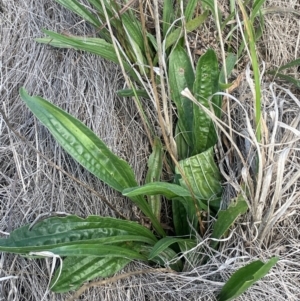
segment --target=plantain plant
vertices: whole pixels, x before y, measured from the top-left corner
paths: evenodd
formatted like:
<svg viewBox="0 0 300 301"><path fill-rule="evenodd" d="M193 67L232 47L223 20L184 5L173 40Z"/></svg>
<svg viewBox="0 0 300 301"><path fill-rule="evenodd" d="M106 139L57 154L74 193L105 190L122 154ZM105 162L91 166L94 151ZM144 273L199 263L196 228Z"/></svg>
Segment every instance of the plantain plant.
<svg viewBox="0 0 300 301"><path fill-rule="evenodd" d="M201 25L209 14L208 10L194 18L197 1L188 1L183 13L186 22L175 28L170 25L178 17L171 1L164 1L163 18L161 28L166 59L170 96L176 108L176 119L174 123L175 142L178 158L171 163L171 168L174 172L172 182L162 182L163 163L173 154L168 153L168 147L159 138L154 137L153 150L148 162L148 171L144 185L138 186L132 169L129 164L111 152L104 142L81 122L50 102L38 96L30 96L24 88L19 89L21 98L36 117L50 132L63 149L85 168L102 181L132 200L151 222L152 230L132 221L108 217L90 216L84 219L74 215L63 217L53 217L39 222L32 227L27 225L13 231L7 239L0 239L0 251L13 253L27 256L49 254L63 258L63 263L52 278L51 289L55 292L64 292L77 289L85 282L96 277L109 277L122 269L132 260L142 260L154 265L167 266L176 271L181 271L185 263L180 254L197 246L195 230L201 235L211 235L211 248L218 248L218 240L224 236L239 216L247 211L247 204L240 194L226 210L220 210L222 187L222 178L214 158L214 149L218 136L213 122L197 103L193 103L180 93L188 87L199 103L214 113L218 119L221 115L221 97L214 94L221 90L223 78L215 52L210 49L199 59L195 67L187 53L183 38L184 32L182 25L189 31ZM140 97L150 98L149 91L143 88L144 78L150 78L154 68L159 66L159 57L156 52L159 45L155 36L147 32L132 10L123 11L116 16L115 12L120 10L115 1L102 1L88 0L98 14L93 13L76 0L55 0L76 13L98 29L99 38L76 37L61 35L44 29L49 38L39 38L37 42L50 44L56 47L77 49L93 53L121 65L129 75L131 85L128 90L119 91L120 95L136 97L138 106L142 104ZM278 259L274 258L265 264L259 261L243 268L224 287L219 296L219 301L230 300L240 294L252 284L266 274ZM173 222L171 226L174 230L173 236L166 232L161 222L161 201L162 197L172 202ZM118 51L115 47L114 42L106 23L113 27L120 45ZM213 231L209 234L208 227L203 224L203 216L209 216ZM159 74L153 78L152 84L162 84L164 75ZM151 69L143 68L150 61ZM199 258L199 262L205 262L206 258Z"/></svg>

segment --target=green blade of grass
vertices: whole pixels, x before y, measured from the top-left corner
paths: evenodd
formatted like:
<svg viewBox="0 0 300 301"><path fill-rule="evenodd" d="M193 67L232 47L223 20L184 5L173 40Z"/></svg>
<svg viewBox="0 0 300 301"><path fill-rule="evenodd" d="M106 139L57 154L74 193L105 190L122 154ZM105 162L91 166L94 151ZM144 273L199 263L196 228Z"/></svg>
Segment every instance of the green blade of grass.
<svg viewBox="0 0 300 301"><path fill-rule="evenodd" d="M76 0L56 0L56 2L57 2L66 8L74 12L86 21L90 23L94 26L97 27L101 26L101 23L93 13L92 13Z"/></svg>
<svg viewBox="0 0 300 301"><path fill-rule="evenodd" d="M261 93L260 76L259 67L256 49L255 42L255 36L254 32L253 25L247 14L244 4L241 0L237 0L239 6L241 10L243 16L245 27L247 40L249 45L251 61L254 75L255 89L255 105L254 109L255 115L255 123L256 137L259 143L261 138Z"/></svg>
<svg viewBox="0 0 300 301"><path fill-rule="evenodd" d="M300 80L298 80L295 78L291 76L285 74L279 73L275 71L269 71L268 74L276 75L274 76L282 79L288 82L293 84L298 88L300 88Z"/></svg>
<svg viewBox="0 0 300 301"><path fill-rule="evenodd" d="M295 59L297 60L294 60L280 67L276 70L271 71L269 72L274 72L278 71L279 72L286 69L294 67L296 67L300 66L300 59Z"/></svg>
<svg viewBox="0 0 300 301"><path fill-rule="evenodd" d="M267 0L255 0L255 3L254 1L253 6L251 12L250 18L252 22L253 22L256 16L259 15L259 12L262 6L266 1Z"/></svg>

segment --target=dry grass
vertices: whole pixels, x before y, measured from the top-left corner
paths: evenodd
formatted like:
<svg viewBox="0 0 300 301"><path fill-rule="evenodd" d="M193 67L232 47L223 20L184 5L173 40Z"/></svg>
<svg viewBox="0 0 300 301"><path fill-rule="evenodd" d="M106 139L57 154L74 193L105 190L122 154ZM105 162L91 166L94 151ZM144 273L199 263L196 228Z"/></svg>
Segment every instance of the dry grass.
<svg viewBox="0 0 300 301"><path fill-rule="evenodd" d="M237 191L241 182L248 184L251 193L249 213L240 220L229 238L224 241L219 252L209 249L206 241L199 240L199 245L188 257L189 263L183 273L177 274L156 273L136 275L98 288L89 289L80 300L214 300L214 296L232 272L255 259L266 259L274 255L280 255L280 261L267 277L255 284L240 300L300 300L299 266L300 258L299 226L300 222L299 171L300 99L287 89L271 83L269 78L263 78L263 116L265 124L263 140L258 144L246 123L253 122L251 80L245 76L239 87L229 99L233 134L232 140L241 150L243 158L249 164L243 165L234 150L225 150L226 155L220 164L233 170L227 180ZM98 181L61 150L46 130L32 116L17 96L19 87L24 86L33 94L39 94L59 105L91 127L118 155L127 159L136 172L138 181L142 181L149 149L146 136L141 126L134 104L117 98L114 92L124 84L118 68L93 56L69 50L58 50L34 43L32 39L41 36L41 28L80 35L89 35L93 33L90 27L51 0L10 1L0 1L1 67L0 81L1 105L14 128L45 155L62 168L99 192L128 217L133 218L131 203ZM0 230L8 233L19 226L33 221L39 214L47 212L65 212L85 216L92 214L115 216L114 212L89 191L50 165L9 130L4 120L0 116ZM42 300L47 288L51 265L51 260L32 260L2 253L0 260L0 278L13 276L18 278L1 279L0 284L0 300ZM266 15L266 31L258 50L262 59L268 64L278 66L300 56L299 35L300 21L294 13L280 13ZM251 188L251 165L247 159L257 152L261 159L261 177L257 189ZM269 5L299 10L298 0L279 0ZM210 261L204 266L197 265L197 255L204 252L210 255ZM48 293L43 300L63 300L68 296ZM133 263L125 270L132 271L147 268L140 263Z"/></svg>

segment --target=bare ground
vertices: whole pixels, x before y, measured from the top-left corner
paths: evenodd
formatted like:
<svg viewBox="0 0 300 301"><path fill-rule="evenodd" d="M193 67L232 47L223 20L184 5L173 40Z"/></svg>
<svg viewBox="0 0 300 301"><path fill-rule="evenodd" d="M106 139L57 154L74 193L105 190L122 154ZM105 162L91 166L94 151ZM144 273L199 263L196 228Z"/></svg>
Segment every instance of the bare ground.
<svg viewBox="0 0 300 301"><path fill-rule="evenodd" d="M230 101L232 126L245 141L250 141L251 149L260 155L262 164L260 184L261 188L254 191L249 201L251 209L237 224L231 236L222 245L222 249L218 252L209 249L205 241L199 240L199 245L193 252L194 257L184 272L176 275L156 272L133 276L105 286L88 290L80 300L215 300L214 296L231 274L240 267L256 259L266 260L274 255L279 255L280 261L265 278L257 283L238 300L300 300L299 255L299 175L299 117L300 103L298 91L280 82L276 85L271 77L263 76L264 139L261 144L257 144L246 121L252 121L253 96L251 90L251 73L248 79L244 68L245 75ZM43 126L36 121L19 98L18 91L21 86L25 86L31 94L42 95L80 119L95 131L115 153L126 159L136 171L138 181L142 183L149 151L148 142L133 104L128 100L124 101L116 96L115 91L123 87L124 82L118 68L92 55L87 55L70 50L59 50L35 43L32 39L42 36L41 29L45 28L68 34L93 35L92 29L78 18L51 0L2 0L0 4L1 58L0 90L1 94L1 105L14 129L24 136L26 140L59 166L100 193L128 217L135 218L131 203L101 183L87 172L62 151ZM115 211L106 206L98 197L49 164L11 131L1 116L0 121L0 230L3 235L22 225L33 222L38 215L47 212L67 212L84 217L91 214L116 217ZM51 267L51 260L33 260L3 253L0 258L0 300L61 300L65 300L67 295L47 293L47 289ZM292 11L300 11L298 0L284 1L270 1L270 7L278 7L282 10L266 15L266 29L258 50L261 61L266 61L267 66L278 66L300 57L299 36L300 17ZM204 251L212 256L206 266L197 266L196 254ZM146 268L140 263L134 263L125 270L137 270ZM272 226L264 233L261 220ZM227 179L238 186L237 175ZM243 179L251 188L249 180L246 175Z"/></svg>

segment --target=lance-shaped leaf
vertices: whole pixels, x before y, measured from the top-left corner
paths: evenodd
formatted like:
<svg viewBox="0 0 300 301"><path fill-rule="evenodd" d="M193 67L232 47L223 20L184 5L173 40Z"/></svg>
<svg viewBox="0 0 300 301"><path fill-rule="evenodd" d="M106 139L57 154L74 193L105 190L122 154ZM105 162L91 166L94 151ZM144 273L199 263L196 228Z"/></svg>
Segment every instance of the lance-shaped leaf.
<svg viewBox="0 0 300 301"><path fill-rule="evenodd" d="M292 84L293 84L298 88L300 88L300 80L299 80L292 76L288 75L275 71L269 71L268 74L271 74L284 80Z"/></svg>
<svg viewBox="0 0 300 301"><path fill-rule="evenodd" d="M132 170L128 163L113 154L103 142L88 128L81 122L56 106L42 98L37 96L32 97L28 95L25 89L21 88L20 93L21 97L33 113L48 129L57 141L72 157L100 179L118 191L122 191L124 188L136 186L136 181Z"/></svg>
<svg viewBox="0 0 300 301"><path fill-rule="evenodd" d="M141 186L134 187L123 190L123 195L130 197L132 197L140 195L156 195L160 194L163 195L168 199L172 199L179 196L184 197L189 197L191 196L190 192L186 189L178 185L170 183L164 182L154 182Z"/></svg>
<svg viewBox="0 0 300 301"><path fill-rule="evenodd" d="M174 9L173 1L171 0L164 0L163 3L163 16L162 29L163 37L165 37L174 19L175 14Z"/></svg>
<svg viewBox="0 0 300 301"><path fill-rule="evenodd" d="M155 183L150 183L143 186L130 188L123 191L123 195L129 196L131 197L139 195L163 195L168 199L172 200L173 222L175 229L176 235L189 235L191 232L190 225L191 223L196 230L199 222L198 221L195 203L195 201L197 205L199 210L207 211L208 207L205 201L204 201L199 198L192 199L190 192L186 189L176 184L167 183L163 182L153 182Z"/></svg>
<svg viewBox="0 0 300 301"><path fill-rule="evenodd" d="M72 257L85 256L89 257L90 256L94 256L102 258L107 256L117 258L126 258L132 260L141 260L146 261L148 258L139 253L135 251L130 247L131 243L127 243L122 245L104 245L96 243L90 244L92 243L86 244L79 244L81 245L76 244L59 247L49 250L45 247L44 251L49 251L53 253L62 257Z"/></svg>
<svg viewBox="0 0 300 301"><path fill-rule="evenodd" d="M54 217L46 219L38 223L31 228L27 225L13 231L7 239L0 239L0 251L10 252L22 254L35 251L51 250L65 246L96 244L116 244L127 241L136 241L135 236L139 241L151 244L155 244L157 240L150 230L135 222L117 219L109 217L91 216L85 219L75 216L69 216L65 217Z"/></svg>
<svg viewBox="0 0 300 301"><path fill-rule="evenodd" d="M225 63L225 66L223 66L219 75L219 83L220 87L221 85L225 86L225 90L227 88L226 85L227 85L225 82L226 80L225 75L227 76L227 80L233 70L235 65L237 61L237 57L236 55L232 53L228 53L227 56ZM228 85L230 86L232 85L230 84ZM225 71L226 69L226 73Z"/></svg>
<svg viewBox="0 0 300 301"><path fill-rule="evenodd" d="M179 185L170 183L162 182L154 182L145 185L126 189L123 191L123 195L131 197L142 195L161 195L165 196L168 200L175 200L181 202L185 207L189 206L193 204L192 197L189 191L183 187ZM196 199L196 203L197 202L200 209L207 211L208 209L207 205L200 199Z"/></svg>
<svg viewBox="0 0 300 301"><path fill-rule="evenodd" d="M162 171L163 163L163 151L162 144L159 138L155 137L153 145L153 149L152 153L149 157L148 162L148 169L146 177L146 183L148 183L155 182L160 180ZM152 211L158 220L160 221L161 207L161 196L159 195L148 195L147 198Z"/></svg>
<svg viewBox="0 0 300 301"><path fill-rule="evenodd" d="M186 142L189 146L193 146L193 103L187 98L181 95L181 91L188 87L191 90L194 80L194 72L189 58L186 51L179 45L177 45L170 55L169 62L169 68L168 73L172 99L176 105L178 118L178 125L180 133L183 135Z"/></svg>
<svg viewBox="0 0 300 301"><path fill-rule="evenodd" d="M29 255L47 251L62 257L68 256L64 261L62 268L61 278L57 281L57 277L60 273L60 269L57 271L56 276L52 282L54 285L53 291L67 291L71 289L75 289L84 282L97 277L106 277L115 273L124 267L128 263L133 260L147 260L147 256L141 253L141 249L144 244L152 246L158 241L150 230L135 222L115 219L110 217L90 216L85 219L75 216L68 216L66 217L53 217L42 221L30 228L29 224L20 228L12 232L8 238L4 239L0 239L0 251L11 252L25 255ZM73 260L68 257L76 258Z"/></svg>
<svg viewBox="0 0 300 301"><path fill-rule="evenodd" d="M225 210L221 210L218 212L218 216L216 221L214 224L213 228L213 232L211 236L212 238L219 239L227 232L230 227L240 215L241 215L247 212L248 206L242 195L240 194L236 199L234 203L232 199L232 202L229 207ZM211 247L216 248L218 244L218 241L212 241Z"/></svg>
<svg viewBox="0 0 300 301"><path fill-rule="evenodd" d="M215 96L212 98L210 104L210 99L214 93L218 92L218 82L219 78L218 61L215 52L209 49L205 54L200 57L196 69L196 75L193 90L196 99L204 106L209 109L212 108L218 118L220 116L221 100L220 96ZM215 145L217 141L217 135L212 121L200 107L195 104L193 106L193 143L194 147L193 154L198 154Z"/></svg>
<svg viewBox="0 0 300 301"><path fill-rule="evenodd" d="M180 244L182 248L182 249L187 250L191 248L196 246L196 243L194 239L188 239L173 237L165 237L161 239L156 243L148 257L149 260L153 259L154 257L158 255L170 246L176 243Z"/></svg>
<svg viewBox="0 0 300 301"><path fill-rule="evenodd" d="M168 266L172 269L176 271L182 271L183 266L181 261L178 255L173 249L169 248L165 248L163 251L158 254L155 255L157 256L152 257L151 261L156 263L160 265L161 266ZM141 253L147 257L148 258L150 253L151 253L153 246L145 245L144 246L143 244Z"/></svg>
<svg viewBox="0 0 300 301"><path fill-rule="evenodd" d="M121 90L117 90L116 92L119 96L126 97L134 97L135 95L138 96L148 99L150 99L148 93L144 90L139 90L127 89L123 89Z"/></svg>
<svg viewBox="0 0 300 301"><path fill-rule="evenodd" d="M55 275L52 280L50 286L52 291L60 293L67 292L71 290L77 290L83 283L93 279L97 277L103 277L103 278L111 276L119 271L125 267L131 260L126 258L122 258L108 257L102 258L92 256L88 257L69 257L65 258L61 267L57 269Z"/></svg>
<svg viewBox="0 0 300 301"><path fill-rule="evenodd" d="M74 12L81 17L86 21L90 23L94 26L97 27L101 26L101 23L95 14L91 13L91 11L81 4L80 4L78 0L56 0L56 1L68 9Z"/></svg>
<svg viewBox="0 0 300 301"><path fill-rule="evenodd" d="M47 30L42 31L51 38L39 38L35 39L37 42L50 45L55 47L62 48L72 48L78 50L86 51L97 55L103 58L113 62L119 64L119 61L117 56L113 45L107 42L103 39L98 38L84 37L68 36L60 34ZM123 65L125 69L134 79L138 81L138 79L135 74L131 66L124 60L122 60Z"/></svg>
<svg viewBox="0 0 300 301"><path fill-rule="evenodd" d="M178 236L190 235L191 233L191 229L190 225L187 211L188 207L186 203L184 198L178 198L180 197L177 198L172 200L172 218L174 230L175 234ZM190 206L191 209L195 208L195 206ZM196 210L194 210L195 214L196 217Z"/></svg>
<svg viewBox="0 0 300 301"><path fill-rule="evenodd" d="M216 20L215 11L215 6L214 6L216 2L212 0L201 0L201 3L204 9L210 9L213 15L215 20ZM222 16L221 12L219 8L217 8L218 13L219 17L219 20L222 20Z"/></svg>
<svg viewBox="0 0 300 301"><path fill-rule="evenodd" d="M182 160L187 158L191 156L190 155L192 151L192 146L189 146L185 139L183 133L179 127L178 122L175 128L175 138L177 150L177 152L179 160Z"/></svg>
<svg viewBox="0 0 300 301"><path fill-rule="evenodd" d="M198 0L191 0L187 2L187 5L185 10L184 13L185 18L186 22L190 21L192 18L195 12L196 7L198 3Z"/></svg>
<svg viewBox="0 0 300 301"><path fill-rule="evenodd" d="M266 275L269 271L277 262L279 258L277 257L272 257L268 262L264 263L259 260L251 263L236 271L230 278L223 287L218 297L218 301L229 301L234 299L241 295L244 292L253 284L260 279Z"/></svg>
<svg viewBox="0 0 300 301"><path fill-rule="evenodd" d="M128 11L121 15L123 25L126 30L126 32L128 32L129 37L127 38L133 39L143 54L145 49L143 36L140 22L137 20L133 12L129 10L130 11Z"/></svg>
<svg viewBox="0 0 300 301"><path fill-rule="evenodd" d="M20 95L23 100L36 117L45 125L60 145L78 162L101 180L113 188L120 192L129 187L133 187L137 185L133 171L127 162L121 159L110 151L103 141L96 136L97 135L77 119L41 97L35 96L33 97L29 96L25 89L21 87ZM155 228L160 235L164 236L165 234L160 224L154 215L148 203L141 197L131 198L148 218L149 217Z"/></svg>
<svg viewBox="0 0 300 301"><path fill-rule="evenodd" d="M190 32L196 29L202 24L204 23L207 18L209 14L208 10L207 9L204 13L191 20L186 23L186 31L189 32ZM171 46L174 44L183 36L184 32L182 29L182 27L179 27L173 31L166 37L165 50L166 50Z"/></svg>

